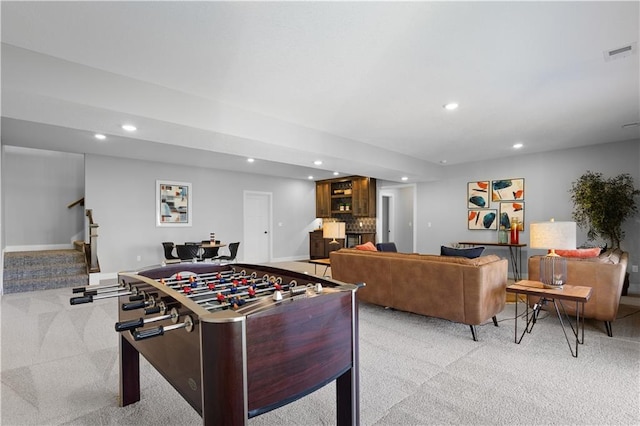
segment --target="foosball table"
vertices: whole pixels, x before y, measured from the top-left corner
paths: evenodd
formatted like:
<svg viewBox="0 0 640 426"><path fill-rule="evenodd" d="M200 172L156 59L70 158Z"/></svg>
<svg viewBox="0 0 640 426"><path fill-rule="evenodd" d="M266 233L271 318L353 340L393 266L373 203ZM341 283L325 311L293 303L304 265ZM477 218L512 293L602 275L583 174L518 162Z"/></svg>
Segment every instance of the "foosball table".
<svg viewBox="0 0 640 426"><path fill-rule="evenodd" d="M201 416L205 425L243 425L249 419L294 401L336 380L337 425L359 425L358 338L358 286L278 268L246 264L221 265L203 262L174 264L118 274L118 283L111 286L96 286L74 289L74 293L83 293L70 299L71 304L88 303L102 298L117 297L119 302L119 320L114 327L120 334L120 405L125 406L140 401L139 354L143 355Z"/></svg>

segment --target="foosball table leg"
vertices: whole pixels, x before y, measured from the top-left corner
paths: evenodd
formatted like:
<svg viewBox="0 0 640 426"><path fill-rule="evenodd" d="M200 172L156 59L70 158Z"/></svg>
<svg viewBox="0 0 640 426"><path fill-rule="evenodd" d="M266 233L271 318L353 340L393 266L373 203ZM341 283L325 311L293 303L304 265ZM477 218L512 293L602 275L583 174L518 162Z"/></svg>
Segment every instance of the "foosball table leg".
<svg viewBox="0 0 640 426"><path fill-rule="evenodd" d="M123 407L136 402L140 401L140 384L139 353L132 344L120 334L120 406Z"/></svg>
<svg viewBox="0 0 640 426"><path fill-rule="evenodd" d="M336 379L337 426L360 426L359 388L359 352L358 347L359 337L358 314L358 303L354 293L352 293L352 367L345 372Z"/></svg>
<svg viewBox="0 0 640 426"><path fill-rule="evenodd" d="M355 426L360 424L359 419L359 412L358 401L359 403L357 380L357 370L352 368L347 371L337 378L336 383L337 420L337 426Z"/></svg>

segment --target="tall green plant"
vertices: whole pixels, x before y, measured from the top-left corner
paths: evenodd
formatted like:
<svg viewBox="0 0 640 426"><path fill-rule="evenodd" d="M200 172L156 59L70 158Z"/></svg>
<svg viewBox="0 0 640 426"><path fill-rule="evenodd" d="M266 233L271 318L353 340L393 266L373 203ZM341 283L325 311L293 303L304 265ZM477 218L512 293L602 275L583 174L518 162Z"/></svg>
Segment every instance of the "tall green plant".
<svg viewBox="0 0 640 426"><path fill-rule="evenodd" d="M598 237L609 240L611 247L618 248L624 237L622 226L626 219L634 215L638 210L636 202L634 198L640 194L640 190L635 189L633 179L628 173L622 174L605 180L600 173L596 173L589 171L572 184L571 191L571 198L574 204L573 218L580 227L588 230L587 236L590 241Z"/></svg>

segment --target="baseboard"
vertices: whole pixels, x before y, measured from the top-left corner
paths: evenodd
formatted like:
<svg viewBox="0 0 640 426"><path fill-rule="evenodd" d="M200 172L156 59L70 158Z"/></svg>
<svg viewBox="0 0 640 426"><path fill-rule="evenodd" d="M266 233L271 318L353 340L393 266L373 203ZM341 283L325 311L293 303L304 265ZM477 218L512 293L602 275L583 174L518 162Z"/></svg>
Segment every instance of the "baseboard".
<svg viewBox="0 0 640 426"><path fill-rule="evenodd" d="M73 242L68 244L61 244L39 245L35 245L13 246L6 246L4 250L6 252L34 251L53 250L60 250L73 249L75 248Z"/></svg>
<svg viewBox="0 0 640 426"><path fill-rule="evenodd" d="M308 255L304 256L297 256L278 258L273 258L269 263L285 262L300 261L305 261L309 259Z"/></svg>

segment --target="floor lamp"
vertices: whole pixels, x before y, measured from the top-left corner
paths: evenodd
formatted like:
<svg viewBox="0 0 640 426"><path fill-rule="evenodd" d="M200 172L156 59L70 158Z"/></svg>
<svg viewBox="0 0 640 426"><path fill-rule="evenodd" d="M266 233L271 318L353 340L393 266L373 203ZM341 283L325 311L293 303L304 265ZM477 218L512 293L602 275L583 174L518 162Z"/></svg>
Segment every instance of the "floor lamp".
<svg viewBox="0 0 640 426"><path fill-rule="evenodd" d="M556 254L554 250L572 250L576 248L576 222L556 222L552 219L548 222L532 223L530 226L530 247L536 249L545 249L549 250L548 254L542 257L540 263L540 279L546 288L562 288L566 282L567 276L567 270L566 259Z"/></svg>

